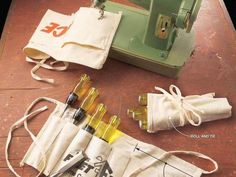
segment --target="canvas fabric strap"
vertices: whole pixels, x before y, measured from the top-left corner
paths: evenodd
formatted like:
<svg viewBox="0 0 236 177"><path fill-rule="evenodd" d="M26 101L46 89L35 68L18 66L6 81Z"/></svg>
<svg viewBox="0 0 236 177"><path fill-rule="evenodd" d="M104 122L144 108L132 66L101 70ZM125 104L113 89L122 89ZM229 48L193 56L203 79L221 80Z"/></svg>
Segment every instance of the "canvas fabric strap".
<svg viewBox="0 0 236 177"><path fill-rule="evenodd" d="M202 173L205 174L211 174L217 171L218 169L218 165L216 161L209 157L203 154L197 152L191 151L183 151L179 150L181 151L170 151L163 153L161 157L158 158L160 159L164 159L171 155L181 154L185 154L194 156L211 161L214 165L214 169L210 171L205 170L201 169L203 170ZM141 167L133 171L132 172L132 173L127 176L131 177L135 177L136 176L143 171L153 165L158 162L156 159L153 159L153 160L146 162L142 164L140 164Z"/></svg>
<svg viewBox="0 0 236 177"><path fill-rule="evenodd" d="M66 70L69 66L69 63L67 62L59 61L55 61L51 62L48 64L45 63L50 57L40 60L34 60L28 57L26 57L26 60L27 62L36 64L31 70L31 76L36 80L52 84L54 83L54 79L47 78L43 78L39 76L36 74L37 70L41 67L46 69L58 71L62 71ZM52 66L58 63L61 62L65 65L63 66Z"/></svg>
<svg viewBox="0 0 236 177"><path fill-rule="evenodd" d="M45 97L41 97L33 101L27 109L23 117L21 118L13 124L10 128L7 139L5 149L5 156L8 168L16 175L14 176L20 177L20 176L14 169L10 162L9 157L9 148L13 137L12 135L14 131L24 125L25 130L29 133L30 136L33 141L38 147L39 148L43 158L43 167L42 169L37 176L37 177L41 175L43 171L46 166L46 158L45 153L42 146L41 148L37 142L37 138L36 137L31 131L28 126L28 122L27 124L28 119L29 119L35 116L48 109L48 107L46 106L44 106L35 110L32 112L30 112L32 109L38 102L43 101L47 101L53 103L57 105L59 102L56 100L49 98ZM21 166L23 165L22 163Z"/></svg>

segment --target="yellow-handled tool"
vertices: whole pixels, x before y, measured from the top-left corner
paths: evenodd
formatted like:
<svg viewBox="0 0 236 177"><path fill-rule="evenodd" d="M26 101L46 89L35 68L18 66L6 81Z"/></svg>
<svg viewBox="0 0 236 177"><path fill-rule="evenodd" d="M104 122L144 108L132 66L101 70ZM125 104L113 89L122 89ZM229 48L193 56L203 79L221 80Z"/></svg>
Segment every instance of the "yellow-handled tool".
<svg viewBox="0 0 236 177"><path fill-rule="evenodd" d="M104 132L100 138L109 143L112 137L120 123L120 118L118 116L114 115L110 118L109 123L106 128Z"/></svg>
<svg viewBox="0 0 236 177"><path fill-rule="evenodd" d="M86 97L81 104L81 105L75 112L73 116L74 122L72 122L76 125L82 121L86 115L86 113L90 108L99 94L97 89L95 88L90 88L90 89L87 96Z"/></svg>
<svg viewBox="0 0 236 177"><path fill-rule="evenodd" d="M85 91L85 86L89 83L90 79L90 78L87 74L83 74L80 78L80 79L79 83L75 86L74 90L71 92L70 93L65 103L66 105L64 110L63 111L61 116L62 116L68 107L73 105L79 98L80 100L80 98Z"/></svg>

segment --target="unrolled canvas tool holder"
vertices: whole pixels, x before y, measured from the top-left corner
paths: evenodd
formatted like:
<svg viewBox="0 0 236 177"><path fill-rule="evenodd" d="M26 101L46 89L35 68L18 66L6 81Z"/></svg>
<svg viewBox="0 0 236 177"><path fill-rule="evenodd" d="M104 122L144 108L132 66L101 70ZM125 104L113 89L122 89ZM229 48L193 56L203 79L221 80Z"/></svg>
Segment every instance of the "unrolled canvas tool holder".
<svg viewBox="0 0 236 177"><path fill-rule="evenodd" d="M202 154L194 152L176 151L167 152L155 146L141 142L117 130L113 137L111 145L91 134L80 128L85 125L86 121L77 126L72 123L72 116L76 109L68 108L62 117L61 115L65 107L65 104L53 99L43 97L35 100L26 111L25 116L11 126L6 146L6 155L7 163L12 172L17 176L21 176L15 172L8 159L8 150L11 140L12 131L19 127L24 123L24 127L29 133L34 142L33 142L22 160L21 165L28 164L47 176L51 175L56 172L67 155L74 152L83 151L89 159L85 161L82 165L77 167L77 170L73 169L68 173L61 175L64 176L76 176L76 175L93 177L97 176L104 177L102 176L117 177L139 176L141 177L152 176L153 174L162 175L163 169L166 176L184 177L188 176L199 177L204 174L214 173L218 167L216 162L210 158ZM51 102L57 105L42 128L36 137L32 133L28 127L27 120L47 109L45 106L34 111L30 112L31 109L34 105L42 100ZM185 153L200 157L211 161L215 164L215 169L211 171L205 171L173 155L176 153ZM102 123L98 130L97 135L104 127L105 123Z"/></svg>

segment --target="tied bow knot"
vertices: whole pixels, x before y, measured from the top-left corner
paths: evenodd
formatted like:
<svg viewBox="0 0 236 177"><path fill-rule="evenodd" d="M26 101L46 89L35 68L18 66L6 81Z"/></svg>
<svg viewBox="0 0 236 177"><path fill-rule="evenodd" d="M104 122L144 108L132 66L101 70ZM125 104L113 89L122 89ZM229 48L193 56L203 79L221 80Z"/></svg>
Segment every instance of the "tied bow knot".
<svg viewBox="0 0 236 177"><path fill-rule="evenodd" d="M171 101L178 110L180 118L180 126L184 126L186 123L186 121L190 123L190 124L194 126L198 126L202 123L202 119L199 113L197 112L203 113L203 111L194 106L188 102L186 101L185 97L183 97L180 90L177 86L173 85L170 85L169 89L170 93L169 93L165 90L159 87L155 87L155 89L161 92L165 97ZM196 120L193 120L193 116L197 118L197 122Z"/></svg>

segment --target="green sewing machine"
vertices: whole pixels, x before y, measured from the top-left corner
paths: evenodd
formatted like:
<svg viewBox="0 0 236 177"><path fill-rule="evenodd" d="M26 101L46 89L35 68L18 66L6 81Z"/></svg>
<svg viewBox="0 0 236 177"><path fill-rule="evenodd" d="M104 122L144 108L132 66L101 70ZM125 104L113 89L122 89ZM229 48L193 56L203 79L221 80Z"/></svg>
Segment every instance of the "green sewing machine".
<svg viewBox="0 0 236 177"><path fill-rule="evenodd" d="M180 70L184 65L186 61L191 55L194 49L194 33L191 29L199 11L202 0L128 0L141 7L142 8L137 8L107 1L105 4L105 10L112 12L122 12L122 19L112 44L110 55L111 57L137 66L149 70L171 77L177 77Z"/></svg>

